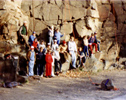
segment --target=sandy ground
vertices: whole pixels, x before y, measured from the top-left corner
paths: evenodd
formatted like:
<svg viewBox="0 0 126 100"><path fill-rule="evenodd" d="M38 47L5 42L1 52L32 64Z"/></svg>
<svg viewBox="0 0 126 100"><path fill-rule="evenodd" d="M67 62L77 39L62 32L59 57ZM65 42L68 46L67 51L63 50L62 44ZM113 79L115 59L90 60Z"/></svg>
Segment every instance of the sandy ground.
<svg viewBox="0 0 126 100"><path fill-rule="evenodd" d="M29 83L22 85L24 86L19 86L16 88L11 89L5 88L0 88L0 100L126 100L126 71L123 71L115 70L113 71L107 71L101 72L96 75L93 75L91 76L93 81L96 82L100 83L102 80L107 79L107 78L112 79L114 85L120 89L121 90L115 91L104 91L99 89L99 87L97 87L91 84L87 77L74 78L64 77L59 76L54 78L42 78L39 82L38 80L30 81Z"/></svg>

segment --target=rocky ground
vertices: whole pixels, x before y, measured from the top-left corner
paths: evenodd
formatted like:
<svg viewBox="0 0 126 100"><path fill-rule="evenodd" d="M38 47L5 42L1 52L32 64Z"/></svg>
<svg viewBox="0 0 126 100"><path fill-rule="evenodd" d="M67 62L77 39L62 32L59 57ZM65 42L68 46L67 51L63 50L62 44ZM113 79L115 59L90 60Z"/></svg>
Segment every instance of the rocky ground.
<svg viewBox="0 0 126 100"><path fill-rule="evenodd" d="M53 78L42 78L40 81L36 80L29 81L28 83L23 85L24 86L19 86L16 88L10 89L4 88L0 88L0 100L125 100L126 88L126 81L125 79L126 75L126 71L124 70L115 70L111 71L105 71L99 72L96 76L96 74L91 75L93 81L96 82L100 83L103 80L107 78L113 79L112 80L114 85L120 89L117 91L104 91L99 89L101 88L92 85L89 80L87 76L86 76L75 78L60 76Z"/></svg>

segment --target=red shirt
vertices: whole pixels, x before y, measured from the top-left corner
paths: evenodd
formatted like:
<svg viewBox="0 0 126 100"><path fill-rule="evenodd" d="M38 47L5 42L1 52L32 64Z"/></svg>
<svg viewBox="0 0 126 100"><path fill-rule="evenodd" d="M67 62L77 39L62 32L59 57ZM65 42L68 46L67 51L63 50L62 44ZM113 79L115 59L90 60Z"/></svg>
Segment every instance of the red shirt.
<svg viewBox="0 0 126 100"><path fill-rule="evenodd" d="M37 49L38 42L33 41L32 47L33 45L35 49L36 47Z"/></svg>

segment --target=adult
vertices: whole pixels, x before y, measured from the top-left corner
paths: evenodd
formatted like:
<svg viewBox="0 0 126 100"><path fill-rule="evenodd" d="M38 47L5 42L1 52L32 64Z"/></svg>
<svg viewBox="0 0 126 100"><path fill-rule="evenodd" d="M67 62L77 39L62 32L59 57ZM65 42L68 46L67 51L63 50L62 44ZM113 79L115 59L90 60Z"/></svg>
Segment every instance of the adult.
<svg viewBox="0 0 126 100"><path fill-rule="evenodd" d="M37 59L36 63L37 61L37 75L39 75L39 76L43 77L44 70L45 66L45 56L43 50L42 46L41 48L40 46L40 51L38 53L36 57Z"/></svg>
<svg viewBox="0 0 126 100"><path fill-rule="evenodd" d="M46 56L45 55L46 67L46 77L51 77L52 66L53 58L52 60L51 50L48 50Z"/></svg>
<svg viewBox="0 0 126 100"><path fill-rule="evenodd" d="M63 44L59 46L60 50L61 62L65 62L63 61L69 62L69 53L67 51L68 45L67 47L66 41L63 41Z"/></svg>
<svg viewBox="0 0 126 100"><path fill-rule="evenodd" d="M50 26L48 30L48 39L50 44L52 45L53 43L53 37L54 35L53 26Z"/></svg>
<svg viewBox="0 0 126 100"><path fill-rule="evenodd" d="M25 42L28 47L28 34L27 25L27 21L24 21L22 26L20 27L19 31L19 35Z"/></svg>
<svg viewBox="0 0 126 100"><path fill-rule="evenodd" d="M33 42L36 37L36 32L34 31L31 36L30 36L28 41L30 46L34 45L33 44Z"/></svg>
<svg viewBox="0 0 126 100"><path fill-rule="evenodd" d="M52 46L52 50L54 50L55 52L56 48L58 48L57 40L54 40L54 44Z"/></svg>
<svg viewBox="0 0 126 100"><path fill-rule="evenodd" d="M36 55L34 51L34 46L31 46L31 50L29 50L27 54L27 58L29 69L29 76L33 76L34 75L34 71L33 71L36 58Z"/></svg>
<svg viewBox="0 0 126 100"><path fill-rule="evenodd" d="M93 53L92 46L95 46L95 50L97 53L97 43L95 43L95 38L93 33L92 32L91 37L89 40L89 44L91 45L89 45L91 52L92 55Z"/></svg>
<svg viewBox="0 0 126 100"><path fill-rule="evenodd" d="M58 27L55 32L54 37L57 41L58 46L60 43L60 38L64 36L65 35L63 35L60 33Z"/></svg>
<svg viewBox="0 0 126 100"><path fill-rule="evenodd" d="M55 71L57 76L59 74L58 69L59 67L60 69L59 70L61 73L62 64L60 60L59 50L58 46L54 52L55 52ZM60 65L60 67L57 66Z"/></svg>
<svg viewBox="0 0 126 100"><path fill-rule="evenodd" d="M83 43L84 47L83 50L85 55L88 56L89 56L88 49L88 41L87 36L84 36L83 39Z"/></svg>
<svg viewBox="0 0 126 100"><path fill-rule="evenodd" d="M68 49L70 54L72 58L72 67L75 68L76 68L76 57L77 49L76 44L74 40L74 38L75 37L71 36L70 41L68 43Z"/></svg>

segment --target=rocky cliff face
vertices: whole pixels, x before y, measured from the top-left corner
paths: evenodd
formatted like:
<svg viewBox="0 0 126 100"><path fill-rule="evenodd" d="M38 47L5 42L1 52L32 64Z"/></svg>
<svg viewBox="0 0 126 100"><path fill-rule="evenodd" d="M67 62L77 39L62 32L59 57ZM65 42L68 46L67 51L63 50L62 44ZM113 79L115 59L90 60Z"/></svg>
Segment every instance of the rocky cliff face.
<svg viewBox="0 0 126 100"><path fill-rule="evenodd" d="M47 35L47 26L52 25L59 28L62 33L66 33L62 40L64 39L68 42L71 33L74 33L75 37L77 40L78 46L81 42L80 39L85 35L89 35L92 33L97 32L98 34L98 38L101 42L101 51L103 52L95 54L96 61L100 61L98 62L100 63L94 64L98 66L101 64L100 66L109 66L112 64L107 62L107 61L113 62L117 56L126 56L125 51L126 42L125 37L126 37L125 33L126 29L126 1L124 0L0 0L0 22L1 28L6 22L7 26L6 27L8 32L9 32L7 36L15 42L13 43L17 43L17 38L16 33L23 22L25 19L28 23L29 35L31 34L33 30L37 32L37 34L41 39L45 39ZM100 60L101 59L105 61L106 61L106 65L102 65Z"/></svg>

